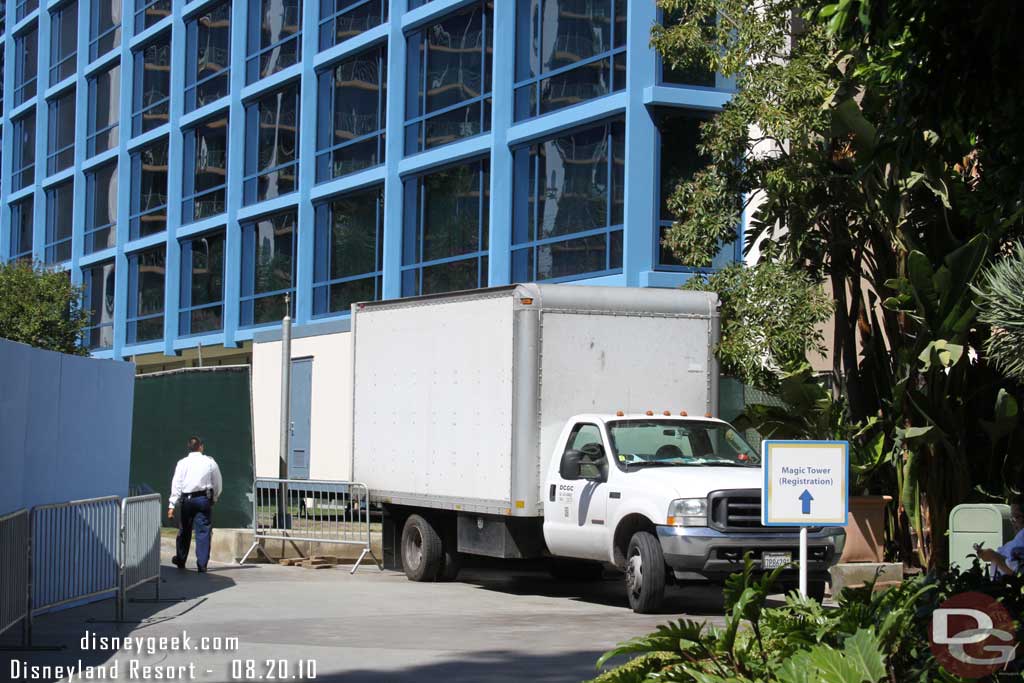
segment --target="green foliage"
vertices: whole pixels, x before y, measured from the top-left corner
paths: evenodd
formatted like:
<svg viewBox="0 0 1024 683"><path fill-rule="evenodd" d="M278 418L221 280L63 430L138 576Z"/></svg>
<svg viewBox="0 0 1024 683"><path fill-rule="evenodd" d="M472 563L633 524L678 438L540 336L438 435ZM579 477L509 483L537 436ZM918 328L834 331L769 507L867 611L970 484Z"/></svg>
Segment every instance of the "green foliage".
<svg viewBox="0 0 1024 683"><path fill-rule="evenodd" d="M996 368L1019 383L1024 384L1024 241L1017 244L1014 251L1009 255L992 263L981 276L979 285L975 289L980 321L991 326L993 332L986 342L985 349L987 355Z"/></svg>
<svg viewBox="0 0 1024 683"><path fill-rule="evenodd" d="M0 337L45 349L79 355L87 354L80 344L83 332L88 323L88 312L81 308L82 289L71 284L68 273L49 270L40 265L21 261L0 264Z"/></svg>
<svg viewBox="0 0 1024 683"><path fill-rule="evenodd" d="M803 361L811 353L824 353L821 327L831 316L833 309L830 297L804 272L780 262L764 262L750 269L737 263L709 276L696 276L686 283L685 289L717 292L721 303L722 327L721 342L717 350L723 373L751 385L770 391L778 389L778 369Z"/></svg>

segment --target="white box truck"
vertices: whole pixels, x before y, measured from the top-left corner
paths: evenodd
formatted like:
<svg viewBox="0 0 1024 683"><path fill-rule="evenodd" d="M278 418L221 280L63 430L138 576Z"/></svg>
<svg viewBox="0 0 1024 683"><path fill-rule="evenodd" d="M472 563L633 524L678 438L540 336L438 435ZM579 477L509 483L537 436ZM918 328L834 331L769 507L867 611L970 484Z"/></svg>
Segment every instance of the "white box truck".
<svg viewBox="0 0 1024 683"><path fill-rule="evenodd" d="M713 351L719 332L718 300L714 294L669 290L525 284L474 291L353 305L353 376L352 473L384 507L384 562L417 582L454 579L464 554L504 558L550 558L553 573L595 579L607 563L623 570L630 606L639 613L657 610L667 584L697 579L720 580L740 568L746 550L763 569L788 561L797 555L798 531L760 526L760 457L730 425L716 418L718 371ZM810 589L821 594L829 566L838 559L845 537L842 528L817 528L810 531Z"/></svg>

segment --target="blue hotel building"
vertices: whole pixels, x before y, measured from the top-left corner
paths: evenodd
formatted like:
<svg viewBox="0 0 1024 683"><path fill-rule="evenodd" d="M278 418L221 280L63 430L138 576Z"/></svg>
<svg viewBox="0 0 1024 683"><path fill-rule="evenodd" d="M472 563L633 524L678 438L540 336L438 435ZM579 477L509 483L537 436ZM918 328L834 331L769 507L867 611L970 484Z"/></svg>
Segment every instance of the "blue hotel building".
<svg viewBox="0 0 1024 683"><path fill-rule="evenodd" d="M73 282L82 284L91 315L86 344L97 357L134 357L142 365L171 367L200 348L208 354L244 356L255 332L279 324L289 293L297 324L313 326L346 316L351 302L538 280L649 287L677 287L693 270L660 249L664 195L700 162L696 150L699 121L729 99L731 84L713 73L671 71L649 46L650 28L662 18L653 0L42 0L5 0L3 34L0 257L33 259L68 271ZM739 258L731 246L714 265Z"/></svg>

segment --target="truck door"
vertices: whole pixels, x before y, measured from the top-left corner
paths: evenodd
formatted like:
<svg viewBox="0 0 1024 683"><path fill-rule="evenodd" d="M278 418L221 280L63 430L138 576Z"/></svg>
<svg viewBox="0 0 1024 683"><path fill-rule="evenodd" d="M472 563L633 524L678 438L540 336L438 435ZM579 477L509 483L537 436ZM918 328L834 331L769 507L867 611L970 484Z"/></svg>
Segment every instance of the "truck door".
<svg viewBox="0 0 1024 683"><path fill-rule="evenodd" d="M544 534L549 550L558 556L603 560L607 560L607 527L608 473L609 459L600 428L593 423L579 423L573 427L559 462L553 464L547 486L544 508ZM566 462L571 463L578 462L578 476L564 479L561 464Z"/></svg>

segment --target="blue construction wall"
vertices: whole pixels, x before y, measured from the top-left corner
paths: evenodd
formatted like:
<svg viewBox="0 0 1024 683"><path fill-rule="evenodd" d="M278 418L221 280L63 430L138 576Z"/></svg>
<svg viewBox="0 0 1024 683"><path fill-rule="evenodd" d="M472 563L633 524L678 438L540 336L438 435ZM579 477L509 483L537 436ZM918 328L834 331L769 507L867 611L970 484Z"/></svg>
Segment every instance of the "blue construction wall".
<svg viewBox="0 0 1024 683"><path fill-rule="evenodd" d="M126 495L128 490L134 384L134 364L75 356L37 349L0 338L0 514L35 505L110 495Z"/></svg>

